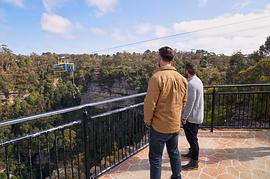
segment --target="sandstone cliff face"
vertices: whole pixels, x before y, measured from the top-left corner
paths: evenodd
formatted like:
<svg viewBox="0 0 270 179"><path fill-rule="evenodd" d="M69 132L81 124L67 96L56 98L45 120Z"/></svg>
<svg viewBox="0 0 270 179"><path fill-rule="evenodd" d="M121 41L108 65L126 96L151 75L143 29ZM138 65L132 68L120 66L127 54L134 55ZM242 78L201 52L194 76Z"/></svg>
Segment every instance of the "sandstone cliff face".
<svg viewBox="0 0 270 179"><path fill-rule="evenodd" d="M138 91L133 89L132 88L128 83L127 80L121 79L123 80L118 80L116 79L112 82L92 82L88 85L88 89L86 93L81 97L81 104L85 104L90 103L102 101L119 97L124 96L126 96L138 93ZM124 105L134 102L134 100L129 100L124 102L122 102L121 106ZM102 109L104 106L103 104Z"/></svg>
<svg viewBox="0 0 270 179"><path fill-rule="evenodd" d="M1 100L0 102L3 104L10 106L14 105L14 99L18 98L23 99L24 99L29 96L29 93L26 89L26 91L10 90L3 90L5 91L0 91L0 100Z"/></svg>

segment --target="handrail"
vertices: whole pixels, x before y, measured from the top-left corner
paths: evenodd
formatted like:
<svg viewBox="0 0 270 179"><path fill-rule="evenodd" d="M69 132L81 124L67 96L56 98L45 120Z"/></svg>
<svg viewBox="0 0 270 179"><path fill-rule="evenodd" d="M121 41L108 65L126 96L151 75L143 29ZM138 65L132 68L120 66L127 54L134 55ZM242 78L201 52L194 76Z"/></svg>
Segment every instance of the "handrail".
<svg viewBox="0 0 270 179"><path fill-rule="evenodd" d="M2 143L1 144L2 140L0 143L0 147L6 145L6 144L15 143L15 142L27 139L34 137L40 136L40 135L52 132L57 130L62 129L73 126L77 124L81 124L81 120L77 120L77 121L70 122L70 123L59 126L52 128L39 132L32 134L17 138L6 141Z"/></svg>
<svg viewBox="0 0 270 179"><path fill-rule="evenodd" d="M270 86L270 83L265 83L261 84L239 84L225 85L207 85L203 87L205 88L221 88L236 87L251 87L266 86Z"/></svg>
<svg viewBox="0 0 270 179"><path fill-rule="evenodd" d="M72 107L62 109L44 113L39 114L31 116L12 119L0 122L0 127L3 127L11 125L33 120L36 119L53 116L56 115L62 114L75 111L80 110L87 107L91 107L104 104L115 102L123 100L146 95L146 92L142 92L144 93L140 93L132 95L116 98L98 102L90 103ZM218 88L237 87L249 87L266 86L270 86L270 83L267 83L263 84L247 84L219 85L212 85L206 86L203 88Z"/></svg>
<svg viewBox="0 0 270 179"><path fill-rule="evenodd" d="M122 108L110 111L100 114L93 116L91 116L91 119L93 119L106 116L110 115L124 111L134 108L136 108L136 107L144 105L143 101L142 103L137 103L139 104L132 105Z"/></svg>
<svg viewBox="0 0 270 179"><path fill-rule="evenodd" d="M28 121L32 121L32 120L41 118L48 117L56 115L62 114L79 110L83 109L83 108L96 106L109 103L115 102L128 99L142 96L146 95L145 91L144 93L140 93L132 95L121 97L116 98L98 102L90 103L77 106L63 109L49 112L43 113L36 115L25 117L3 121L0 122L0 127L4 127L7 126L24 122Z"/></svg>

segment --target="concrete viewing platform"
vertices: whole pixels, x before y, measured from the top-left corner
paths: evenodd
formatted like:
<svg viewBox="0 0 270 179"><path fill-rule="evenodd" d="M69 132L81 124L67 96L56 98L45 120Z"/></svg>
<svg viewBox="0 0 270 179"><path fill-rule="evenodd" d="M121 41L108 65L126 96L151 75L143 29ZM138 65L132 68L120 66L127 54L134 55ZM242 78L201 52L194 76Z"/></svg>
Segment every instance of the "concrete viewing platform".
<svg viewBox="0 0 270 179"><path fill-rule="evenodd" d="M181 171L182 178L187 179L264 179L270 179L270 130L248 130L229 129L225 130L214 130L214 133L209 132L209 130L200 130L199 133L200 154L199 163L199 169L190 171ZM148 147L146 148L117 167L100 177L102 179L149 179ZM167 150L164 149L162 169L162 179L169 179L171 174L170 165ZM183 132L181 130L179 148L181 153L185 153L188 149L188 145ZM182 158L182 164L186 164L189 160Z"/></svg>

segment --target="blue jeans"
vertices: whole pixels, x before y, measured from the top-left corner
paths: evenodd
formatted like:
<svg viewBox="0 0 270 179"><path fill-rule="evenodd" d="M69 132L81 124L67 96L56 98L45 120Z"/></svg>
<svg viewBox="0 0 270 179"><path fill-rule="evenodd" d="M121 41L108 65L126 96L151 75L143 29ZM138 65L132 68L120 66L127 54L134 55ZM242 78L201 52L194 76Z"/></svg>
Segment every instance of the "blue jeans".
<svg viewBox="0 0 270 179"><path fill-rule="evenodd" d="M160 179L161 177L161 172L162 166L161 168L162 162L162 156L165 143L166 145L168 154L170 159L170 163L172 171L172 174L171 179L181 179L181 163L180 156L178 148L178 138L179 134L178 133L170 134L166 134L160 133L151 128L150 131L149 148L149 152L150 172L150 179Z"/></svg>

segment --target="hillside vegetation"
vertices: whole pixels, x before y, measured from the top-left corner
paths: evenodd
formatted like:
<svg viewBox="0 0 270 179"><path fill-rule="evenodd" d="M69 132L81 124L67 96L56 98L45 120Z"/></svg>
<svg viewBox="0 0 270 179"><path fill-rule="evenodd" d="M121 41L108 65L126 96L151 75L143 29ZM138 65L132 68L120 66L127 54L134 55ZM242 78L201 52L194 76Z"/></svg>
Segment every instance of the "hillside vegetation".
<svg viewBox="0 0 270 179"><path fill-rule="evenodd" d="M157 67L155 60L157 52L148 50L143 53L131 53L123 52L112 55L83 54L81 55L67 54L43 53L42 55L32 54L28 56L15 54L6 46L2 44L2 51L0 51L0 95L2 98L0 105L0 119L2 120L49 111L79 104L81 96L86 90L89 83L93 81L111 84L116 79L126 79L131 87L140 91L145 91L147 87L147 81ZM259 50L251 54L247 55L237 52L231 56L220 55L202 50L198 50L195 52L182 52L178 51L174 61L174 65L180 73L183 71L184 64L189 61L195 63L198 67L198 73L205 85L218 84L260 83L270 82L270 60L269 56L270 48L270 37L268 37L263 45L259 47ZM72 75L69 73L54 73L51 68L56 62L56 57L65 56L71 62L76 63L75 82L77 89L72 83Z"/></svg>
<svg viewBox="0 0 270 179"><path fill-rule="evenodd" d="M101 83L112 87L115 81L126 81L130 87L139 92L146 91L148 80L158 66L154 59L158 52L147 50L143 53L131 53L123 52L112 55L83 54L81 55L67 54L43 53L42 55L32 54L28 56L15 54L6 46L2 46L0 53L0 120L4 120L37 114L80 104L82 95L86 93L90 83ZM257 83L265 83L270 82L270 37L268 37L265 43L258 50L251 54L247 55L237 52L231 56L220 55L202 50L198 50L195 52L181 52L176 50L177 54L173 64L181 74L183 72L183 68L186 62L191 62L197 65L198 69L198 74L205 85L222 84ZM0 178L7 178L5 161L5 157L8 153L9 171L13 179L20 178L29 178L28 165L30 164L34 171L29 173L35 178L39 177L40 167L38 157L40 157L40 150L36 147L40 145L40 141L43 146L41 152L45 153L49 152L50 157L46 160L54 161L53 157L58 155L59 163L65 161L65 152L75 153L76 155L71 155L68 165L76 160L74 156L78 156L83 161L84 158L83 153L84 146L80 143L83 131L81 127L71 129L65 129L39 136L36 140L23 140L18 144L13 144L0 148ZM70 114L57 115L53 117L43 118L36 121L27 122L6 127L0 128L0 141L6 141L18 137L36 133L72 121L82 119L82 111L77 111ZM128 145L140 142L143 135L135 132L131 140L127 144L122 142L129 137L129 133L128 128L121 126L126 126L130 124L129 119L123 117L115 122L111 123L109 128L113 129L117 129L118 140L113 141L112 146L105 142L107 140L97 140L90 148L90 154L96 156L91 158L91 167L96 166L106 156L113 152L118 152ZM57 57L65 56L71 62L75 63L77 68L74 78L76 88L73 83L72 73L55 73L51 68L56 62ZM221 118L215 122L224 122L222 114L230 113L227 103L232 103L228 101L215 107L215 115ZM57 167L44 159L43 169L43 176L54 176ZM106 132L106 137L101 129L99 123L96 127L93 122L93 128L99 129L94 134L108 139L112 134ZM209 126L212 110L207 107L204 124ZM270 112L256 114L255 120L259 120L269 118ZM138 119L138 123L143 124L142 109L136 113ZM263 104L263 96L255 96L257 103ZM104 151L98 153L94 153L95 147L100 149L103 145ZM206 103L206 107L211 98L207 98ZM30 163L28 158L35 159ZM59 167L63 172L63 165ZM83 162L77 164L83 166ZM16 155L19 150L20 155ZM264 104L268 105L267 100ZM95 112L93 108L91 112Z"/></svg>

